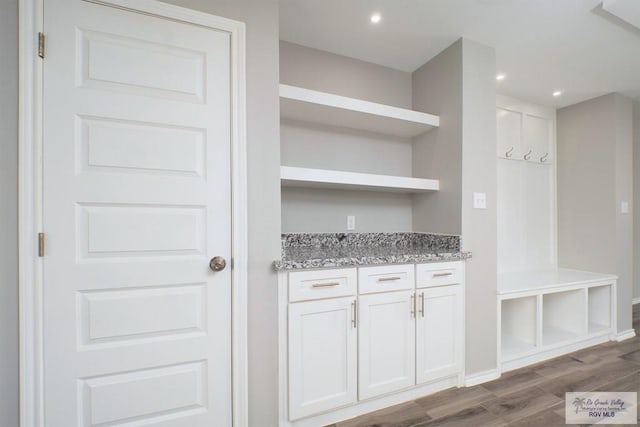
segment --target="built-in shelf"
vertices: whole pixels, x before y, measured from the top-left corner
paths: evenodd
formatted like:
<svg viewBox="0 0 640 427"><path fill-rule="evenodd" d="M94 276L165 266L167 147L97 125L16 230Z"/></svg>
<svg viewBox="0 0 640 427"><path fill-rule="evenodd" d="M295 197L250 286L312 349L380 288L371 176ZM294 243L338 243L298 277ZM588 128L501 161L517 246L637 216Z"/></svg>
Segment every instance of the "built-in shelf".
<svg viewBox="0 0 640 427"><path fill-rule="evenodd" d="M280 89L280 113L282 118L356 129L408 138L416 136L439 126L439 117L434 115L382 104L281 84Z"/></svg>
<svg viewBox="0 0 640 427"><path fill-rule="evenodd" d="M308 168L281 166L281 185L288 187L304 187L361 190L372 190L389 192L414 193L433 191L439 190L439 180L383 175Z"/></svg>
<svg viewBox="0 0 640 427"><path fill-rule="evenodd" d="M504 372L612 339L616 332L615 294L616 276L566 269L550 269L546 270L504 273L498 274L498 295L500 311L500 350L501 368Z"/></svg>

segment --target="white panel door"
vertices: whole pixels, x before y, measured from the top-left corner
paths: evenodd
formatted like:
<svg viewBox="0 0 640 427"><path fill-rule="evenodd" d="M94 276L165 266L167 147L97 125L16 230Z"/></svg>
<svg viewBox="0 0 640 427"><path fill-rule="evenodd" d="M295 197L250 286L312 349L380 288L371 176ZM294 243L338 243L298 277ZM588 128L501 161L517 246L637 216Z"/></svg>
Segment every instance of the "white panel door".
<svg viewBox="0 0 640 427"><path fill-rule="evenodd" d="M358 392L360 400L409 387L415 384L415 320L414 291L403 291L360 296L358 309L359 317L358 376Z"/></svg>
<svg viewBox="0 0 640 427"><path fill-rule="evenodd" d="M356 402L356 369L357 363L356 300L352 297L289 304L288 320L289 410L290 419L293 420Z"/></svg>
<svg viewBox="0 0 640 427"><path fill-rule="evenodd" d="M434 288L430 288L419 291L417 297L416 348L416 380L418 384L461 373L463 364L463 323L464 319L462 285L453 285Z"/></svg>
<svg viewBox="0 0 640 427"><path fill-rule="evenodd" d="M153 16L77 0L45 0L44 26L47 37L47 55L44 63L43 222L48 244L44 261L44 418L48 427L139 425L170 426L231 426L231 268L216 273L209 268L209 259L217 255L230 259L230 33Z"/></svg>

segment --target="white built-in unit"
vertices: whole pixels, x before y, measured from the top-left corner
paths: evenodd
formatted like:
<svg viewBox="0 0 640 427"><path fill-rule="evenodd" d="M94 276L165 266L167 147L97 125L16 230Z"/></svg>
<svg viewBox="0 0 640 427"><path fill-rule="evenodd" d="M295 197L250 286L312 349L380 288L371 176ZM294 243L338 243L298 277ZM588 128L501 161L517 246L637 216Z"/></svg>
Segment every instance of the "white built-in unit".
<svg viewBox="0 0 640 427"><path fill-rule="evenodd" d="M304 134L304 128L320 140L315 146L330 151L331 155L323 154L324 160L309 158L314 154L306 155L303 162L322 163L321 167L310 167L306 164L300 164L300 156L291 164L281 165L281 182L283 187L299 187L346 190L360 190L407 193L418 193L439 190L439 181L435 179L424 179L411 176L410 156L374 153L380 148L375 143L403 144L411 150L411 139L439 126L439 117L431 114L313 90L280 84L280 110L283 127L283 154L296 149L287 150L292 145L309 144L309 136ZM358 138L360 144L368 138L372 142L369 149L361 148L359 155L354 155L351 163L366 163L366 170L351 170L348 165L336 166L335 158L345 157L344 148ZM394 157L407 157L409 167L397 167L398 161ZM403 174L388 173L392 169ZM318 134L327 136L324 142ZM387 165L396 163L395 169Z"/></svg>
<svg viewBox="0 0 640 427"><path fill-rule="evenodd" d="M615 338L615 310L616 276L558 268L557 257L555 136L556 110L498 95L496 112L497 128L497 176L498 198L497 203L498 237L498 338L499 370L507 371Z"/></svg>
<svg viewBox="0 0 640 427"><path fill-rule="evenodd" d="M283 271L279 272L280 425L294 427L322 426L416 398L446 388L462 385L464 373L464 262L458 261L414 265L408 264Z"/></svg>
<svg viewBox="0 0 640 427"><path fill-rule="evenodd" d="M499 275L498 291L499 345L500 367L503 372L613 339L616 333L615 297L616 289L616 276L566 269L550 269L537 271L503 273Z"/></svg>
<svg viewBox="0 0 640 427"><path fill-rule="evenodd" d="M497 190L498 272L503 272L553 268L557 266L556 245L556 199L555 142L555 109L535 105L504 96L498 96L496 112L497 128Z"/></svg>

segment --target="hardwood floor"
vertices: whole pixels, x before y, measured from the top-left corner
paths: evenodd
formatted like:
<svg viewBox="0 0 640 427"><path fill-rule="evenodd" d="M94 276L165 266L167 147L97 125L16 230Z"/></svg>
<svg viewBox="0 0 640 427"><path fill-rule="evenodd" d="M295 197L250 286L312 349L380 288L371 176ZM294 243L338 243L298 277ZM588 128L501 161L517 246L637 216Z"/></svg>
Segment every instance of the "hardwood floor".
<svg viewBox="0 0 640 427"><path fill-rule="evenodd" d="M326 427L425 427L442 426L497 427L502 426L525 427L543 427L564 426L565 392L578 391L636 391L640 397L640 304L635 304L633 314L633 325L636 331L636 337L619 343L610 342L579 351L554 359L507 373L497 380L472 387L450 389L410 402L388 408L335 424Z"/></svg>

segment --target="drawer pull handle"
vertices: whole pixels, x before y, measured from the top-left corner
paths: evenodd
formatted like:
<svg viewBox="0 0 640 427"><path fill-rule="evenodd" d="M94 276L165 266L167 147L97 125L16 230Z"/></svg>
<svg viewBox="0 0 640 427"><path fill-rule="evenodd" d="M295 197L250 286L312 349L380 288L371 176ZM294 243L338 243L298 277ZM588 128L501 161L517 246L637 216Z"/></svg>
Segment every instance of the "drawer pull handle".
<svg viewBox="0 0 640 427"><path fill-rule="evenodd" d="M453 274L452 272L446 272L444 273L435 273L434 272L433 277L442 277L454 275Z"/></svg>
<svg viewBox="0 0 640 427"><path fill-rule="evenodd" d="M327 283L316 283L311 286L314 288L318 288L331 287L338 286L341 284L338 282L329 282Z"/></svg>
<svg viewBox="0 0 640 427"><path fill-rule="evenodd" d="M384 282L393 281L401 280L401 277L395 276L393 277L386 277L378 278L379 283L380 282Z"/></svg>

